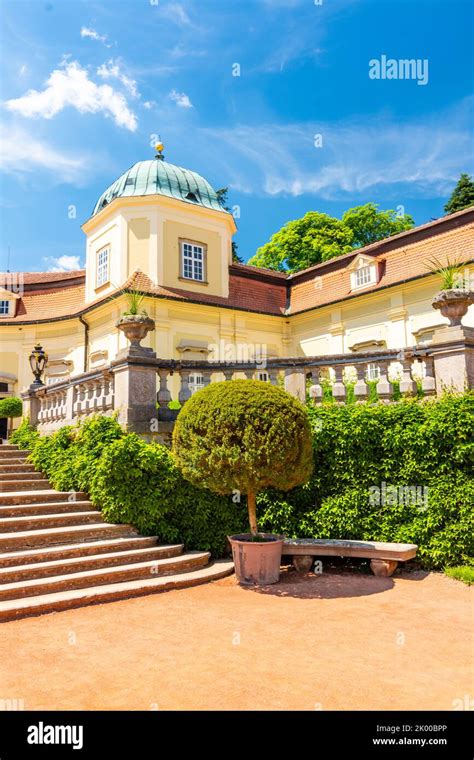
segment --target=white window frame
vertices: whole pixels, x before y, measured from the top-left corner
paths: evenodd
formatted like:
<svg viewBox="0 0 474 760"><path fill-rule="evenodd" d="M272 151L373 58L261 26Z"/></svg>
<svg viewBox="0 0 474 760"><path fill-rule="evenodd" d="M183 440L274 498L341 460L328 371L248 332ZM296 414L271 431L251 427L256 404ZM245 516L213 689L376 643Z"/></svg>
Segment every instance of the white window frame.
<svg viewBox="0 0 474 760"><path fill-rule="evenodd" d="M188 386L191 394L193 394L205 387L204 386L204 376L198 372L194 372L189 375Z"/></svg>
<svg viewBox="0 0 474 760"><path fill-rule="evenodd" d="M194 241L182 239L180 242L180 264L181 278L187 280L204 283L206 282L206 263L207 247L205 244Z"/></svg>
<svg viewBox="0 0 474 760"><path fill-rule="evenodd" d="M96 256L96 290L110 282L110 245L98 250Z"/></svg>
<svg viewBox="0 0 474 760"><path fill-rule="evenodd" d="M11 300L3 298L0 298L0 318L4 318L9 316L11 312ZM6 303L6 310L2 309Z"/></svg>
<svg viewBox="0 0 474 760"><path fill-rule="evenodd" d="M380 380L380 368L378 364L374 363L368 363L366 371L366 381L371 382Z"/></svg>
<svg viewBox="0 0 474 760"><path fill-rule="evenodd" d="M261 370L263 371L257 371L256 374L255 379L259 381L265 382L269 382L270 379L267 371Z"/></svg>
<svg viewBox="0 0 474 760"><path fill-rule="evenodd" d="M357 288L361 288L373 283L375 280L374 273L374 265L368 264L363 266L356 269L354 273L355 287Z"/></svg>

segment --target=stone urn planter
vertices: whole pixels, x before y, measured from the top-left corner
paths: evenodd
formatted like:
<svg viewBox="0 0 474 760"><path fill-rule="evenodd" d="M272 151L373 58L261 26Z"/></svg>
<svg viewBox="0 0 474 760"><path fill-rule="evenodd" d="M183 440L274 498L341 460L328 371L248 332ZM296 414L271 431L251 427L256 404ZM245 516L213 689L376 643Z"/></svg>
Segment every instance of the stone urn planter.
<svg viewBox="0 0 474 760"><path fill-rule="evenodd" d="M274 584L279 581L282 550L284 537L274 534L262 533L250 534L229 535L228 539L231 544L236 577L238 582L243 585L263 585Z"/></svg>
<svg viewBox="0 0 474 760"><path fill-rule="evenodd" d="M136 315L124 315L117 321L116 326L119 330L123 332L130 343L129 353L141 355L154 353L151 348L142 347L139 342L147 336L147 334L155 329L155 321L145 314L138 314Z"/></svg>
<svg viewBox="0 0 474 760"><path fill-rule="evenodd" d="M433 308L440 310L441 314L450 320L450 326L457 326L461 325L462 318L467 312L469 307L474 301L474 292L469 290L458 288L439 291L433 299L432 304Z"/></svg>

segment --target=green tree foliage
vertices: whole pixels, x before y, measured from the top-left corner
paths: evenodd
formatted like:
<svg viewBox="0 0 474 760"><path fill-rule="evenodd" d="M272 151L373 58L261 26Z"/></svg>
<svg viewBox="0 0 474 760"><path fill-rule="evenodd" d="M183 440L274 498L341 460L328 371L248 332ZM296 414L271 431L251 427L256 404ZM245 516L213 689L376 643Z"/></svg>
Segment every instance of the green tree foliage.
<svg viewBox="0 0 474 760"><path fill-rule="evenodd" d="M247 262L252 265L291 273L296 272L349 252L354 249L377 241L411 228L415 225L413 218L407 214L399 218L393 210L379 211L376 203L368 203L362 206L355 207L345 212L341 220L322 213L310 211L300 219L289 222L271 237L270 241L258 249L255 255Z"/></svg>
<svg viewBox="0 0 474 760"><path fill-rule="evenodd" d="M471 176L466 173L462 173L451 195L444 208L446 214L450 214L468 207L474 205L474 182L471 177Z"/></svg>
<svg viewBox="0 0 474 760"><path fill-rule="evenodd" d="M8 397L0 400L0 418L8 418L21 417L23 412L23 407L22 402L20 398L12 397Z"/></svg>
<svg viewBox="0 0 474 760"><path fill-rule="evenodd" d="M405 214L399 217L394 210L385 210L379 211L378 204L370 202L364 205L355 207L348 210L342 215L342 220L351 230L353 235L352 246L356 248L365 246L412 228L414 225L414 219L409 215Z"/></svg>
<svg viewBox="0 0 474 760"><path fill-rule="evenodd" d="M255 495L270 486L286 491L308 480L312 470L311 435L305 408L298 400L281 389L259 381L235 380L212 384L195 394L184 406L177 419L173 433L173 451L184 477L197 486L203 486L216 493L227 494L237 491L247 495L251 533L256 534Z"/></svg>
<svg viewBox="0 0 474 760"><path fill-rule="evenodd" d="M300 219L288 222L283 228L273 235L268 243L258 249L254 257L249 260L249 264L281 271L296 272L348 252L352 249L352 231L341 221L326 214L312 211L307 213Z"/></svg>
<svg viewBox="0 0 474 760"><path fill-rule="evenodd" d="M228 204L228 187L224 187L215 191L219 201L225 210L232 214L232 212ZM238 246L236 242L232 240L232 261L235 263L244 263L242 258L238 254Z"/></svg>

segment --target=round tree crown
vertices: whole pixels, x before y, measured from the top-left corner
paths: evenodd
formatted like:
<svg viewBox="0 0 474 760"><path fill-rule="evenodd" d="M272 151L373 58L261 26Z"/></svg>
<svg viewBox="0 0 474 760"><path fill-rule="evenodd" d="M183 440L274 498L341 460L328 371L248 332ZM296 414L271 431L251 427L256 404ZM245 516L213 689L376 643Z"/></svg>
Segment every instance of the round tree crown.
<svg viewBox="0 0 474 760"><path fill-rule="evenodd" d="M245 380L234 380L211 384L191 397L180 411L173 432L173 450L184 476L193 483L221 494L231 493L236 490L246 493L257 493L269 486L286 491L309 479L313 466L311 431L305 408L298 400L282 389L261 381Z"/></svg>

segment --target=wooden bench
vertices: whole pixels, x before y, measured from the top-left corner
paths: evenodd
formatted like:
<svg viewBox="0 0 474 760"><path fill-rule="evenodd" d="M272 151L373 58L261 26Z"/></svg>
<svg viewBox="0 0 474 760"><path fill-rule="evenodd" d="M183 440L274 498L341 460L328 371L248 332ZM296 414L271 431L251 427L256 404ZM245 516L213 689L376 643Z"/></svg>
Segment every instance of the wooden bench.
<svg viewBox="0 0 474 760"><path fill-rule="evenodd" d="M299 572L307 572L311 569L315 556L331 556L367 558L371 560L370 564L373 574L377 576L388 577L392 575L400 561L406 561L416 556L418 545L408 544L349 540L309 539L285 539L283 546L282 554L291 556L294 567Z"/></svg>

